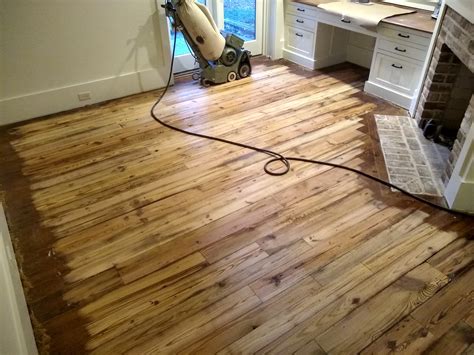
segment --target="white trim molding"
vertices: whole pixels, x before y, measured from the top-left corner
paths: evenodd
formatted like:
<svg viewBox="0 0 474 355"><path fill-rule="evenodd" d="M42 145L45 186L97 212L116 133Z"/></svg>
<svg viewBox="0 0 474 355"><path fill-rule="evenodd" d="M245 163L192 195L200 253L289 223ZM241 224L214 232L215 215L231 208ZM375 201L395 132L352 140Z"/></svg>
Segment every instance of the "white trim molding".
<svg viewBox="0 0 474 355"><path fill-rule="evenodd" d="M474 124L472 124L467 135L451 176L444 193L446 199L450 207L457 210L465 211L474 213Z"/></svg>
<svg viewBox="0 0 474 355"><path fill-rule="evenodd" d="M266 18L264 32L264 36L266 39L265 43L264 54L274 60L283 58L284 39L284 0L268 0L266 8Z"/></svg>
<svg viewBox="0 0 474 355"><path fill-rule="evenodd" d="M2 330L0 333L0 354L31 355L38 354L31 324L18 269L15 258L12 244L3 208L0 203L0 305L0 320L2 324Z"/></svg>

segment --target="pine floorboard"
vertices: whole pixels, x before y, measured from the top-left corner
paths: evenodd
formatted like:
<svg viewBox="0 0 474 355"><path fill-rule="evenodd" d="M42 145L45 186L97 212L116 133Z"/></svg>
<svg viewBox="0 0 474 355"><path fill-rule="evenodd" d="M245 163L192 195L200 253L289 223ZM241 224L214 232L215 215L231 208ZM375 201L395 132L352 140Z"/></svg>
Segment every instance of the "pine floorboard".
<svg viewBox="0 0 474 355"><path fill-rule="evenodd" d="M473 220L436 210L354 174L329 167L294 163L286 176L267 176L262 169L266 157L251 151L176 133L157 124L149 117L149 108L161 92L157 90L0 128L0 198L5 206L39 351L54 354L89 353L271 354L410 353L468 353L474 351L474 264ZM274 61L256 58L251 78L205 89L186 77L178 79L155 111L161 118L179 127L274 150L284 154L341 163L387 179L373 114L404 114L403 110L362 92L368 71L348 63L313 72L284 61Z"/></svg>

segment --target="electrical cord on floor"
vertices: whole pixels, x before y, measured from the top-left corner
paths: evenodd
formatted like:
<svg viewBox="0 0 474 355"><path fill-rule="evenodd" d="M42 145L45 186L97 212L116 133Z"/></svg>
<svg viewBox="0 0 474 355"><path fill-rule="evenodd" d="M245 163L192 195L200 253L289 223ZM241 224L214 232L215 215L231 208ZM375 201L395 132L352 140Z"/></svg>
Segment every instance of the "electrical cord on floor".
<svg viewBox="0 0 474 355"><path fill-rule="evenodd" d="M193 136L236 146L265 154L271 157L264 165L263 170L268 174L274 176L279 176L284 175L290 171L290 161L296 161L314 164L323 165L346 170L360 175L393 189L397 190L406 195L418 201L437 209L448 212L466 216L472 216L471 214L461 211L453 210L424 199L405 190L391 183L359 170L346 166L325 161L316 160L297 157L288 157L273 151L221 138L193 132L182 129L171 125L161 120L153 111L161 101L169 88L173 72L174 57L176 46L176 28L173 45L171 64L168 80L164 89L150 110L150 114L153 119L160 124L172 130ZM271 164L279 161L285 169L277 171L271 171L269 168Z"/></svg>

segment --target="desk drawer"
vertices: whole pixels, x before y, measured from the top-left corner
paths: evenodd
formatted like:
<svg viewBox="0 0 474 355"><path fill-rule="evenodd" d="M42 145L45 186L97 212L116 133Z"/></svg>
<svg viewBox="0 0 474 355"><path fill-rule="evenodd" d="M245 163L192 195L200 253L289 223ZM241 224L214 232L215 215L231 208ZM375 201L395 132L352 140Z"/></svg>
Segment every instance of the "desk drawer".
<svg viewBox="0 0 474 355"><path fill-rule="evenodd" d="M286 26L285 40L286 44L286 48L294 52L302 54L308 57L312 57L314 52L314 33L301 29L295 28L291 26Z"/></svg>
<svg viewBox="0 0 474 355"><path fill-rule="evenodd" d="M350 16L350 14L343 16L330 13L324 10L319 10L316 21L347 30L360 33L374 37L377 35L377 31L369 30L359 25Z"/></svg>
<svg viewBox="0 0 474 355"><path fill-rule="evenodd" d="M317 16L318 12L314 9L308 6L295 2L291 1L287 1L286 4L286 13L289 13L294 14L299 16L303 16L309 18L313 18Z"/></svg>
<svg viewBox="0 0 474 355"><path fill-rule="evenodd" d="M427 54L427 50L422 50L402 44L384 39L380 37L378 45L378 48L391 52L398 55L418 60L424 61Z"/></svg>
<svg viewBox="0 0 474 355"><path fill-rule="evenodd" d="M393 28L389 27L381 26L378 32L384 36L385 36L395 40L399 42L407 45L414 44L426 47L428 47L430 42L430 37L426 37L419 34L414 33L413 31L408 31L402 28Z"/></svg>
<svg viewBox="0 0 474 355"><path fill-rule="evenodd" d="M391 89L398 92L410 95L413 93L421 75L421 64L416 64L412 62L404 60L400 57L396 56L391 56L379 52L375 54L377 55L370 73L371 80Z"/></svg>
<svg viewBox="0 0 474 355"><path fill-rule="evenodd" d="M313 20L308 19L303 17L290 14L286 14L285 16L285 20L286 24L295 27L305 29L309 31L315 31L316 27L316 22Z"/></svg>

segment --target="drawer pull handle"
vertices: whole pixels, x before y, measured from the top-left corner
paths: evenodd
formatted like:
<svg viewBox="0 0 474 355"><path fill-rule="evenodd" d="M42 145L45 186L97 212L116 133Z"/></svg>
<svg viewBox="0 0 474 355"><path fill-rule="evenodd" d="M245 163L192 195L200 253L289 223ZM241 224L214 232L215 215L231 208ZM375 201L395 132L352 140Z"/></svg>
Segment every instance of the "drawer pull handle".
<svg viewBox="0 0 474 355"><path fill-rule="evenodd" d="M303 35L299 33L295 33L295 35L299 37L303 37Z"/></svg>
<svg viewBox="0 0 474 355"><path fill-rule="evenodd" d="M392 64L392 67L399 69L402 69L404 67L401 65Z"/></svg>
<svg viewBox="0 0 474 355"><path fill-rule="evenodd" d="M407 51L406 49L401 49L397 47L395 47L395 51L396 50L400 52L404 52L403 53Z"/></svg>
<svg viewBox="0 0 474 355"><path fill-rule="evenodd" d="M305 12L305 9L299 8L296 9L298 10L296 11Z"/></svg>
<svg viewBox="0 0 474 355"><path fill-rule="evenodd" d="M304 20L296 19L296 22L303 24L304 22Z"/></svg>
<svg viewBox="0 0 474 355"><path fill-rule="evenodd" d="M405 35L401 33L398 33L398 36L404 38L410 38L410 35Z"/></svg>
<svg viewBox="0 0 474 355"><path fill-rule="evenodd" d="M351 21L349 20L347 20L343 18L344 19L341 19L342 22L347 23L351 23Z"/></svg>

